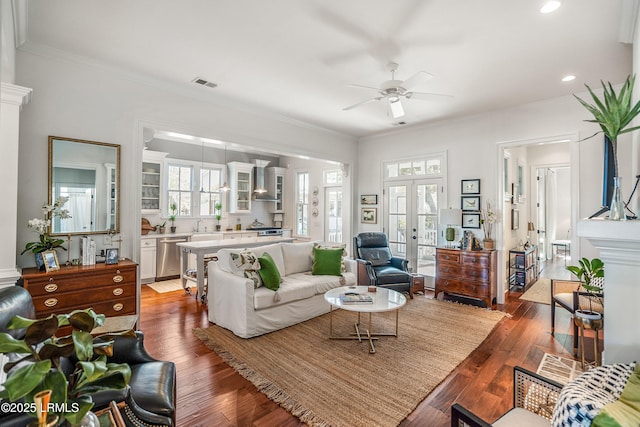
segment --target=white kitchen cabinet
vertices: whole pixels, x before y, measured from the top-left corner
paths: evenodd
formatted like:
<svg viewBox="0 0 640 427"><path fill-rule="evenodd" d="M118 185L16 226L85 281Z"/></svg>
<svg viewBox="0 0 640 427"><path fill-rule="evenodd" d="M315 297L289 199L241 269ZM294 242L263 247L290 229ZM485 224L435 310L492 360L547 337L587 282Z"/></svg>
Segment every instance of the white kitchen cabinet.
<svg viewBox="0 0 640 427"><path fill-rule="evenodd" d="M156 269L156 250L157 238L143 238L141 241L140 272L140 279L141 283L151 283L155 281Z"/></svg>
<svg viewBox="0 0 640 427"><path fill-rule="evenodd" d="M268 167L266 170L266 180L267 192L275 197L276 201L272 205L269 212L276 213L283 213L284 211L283 199L284 195L284 187L286 168L278 167Z"/></svg>
<svg viewBox="0 0 640 427"><path fill-rule="evenodd" d="M229 213L251 213L251 199L253 190L252 179L254 164L250 163L235 162L231 162L227 164L229 170L230 180L230 200Z"/></svg>
<svg viewBox="0 0 640 427"><path fill-rule="evenodd" d="M145 150L143 156L141 190L141 207L142 213L157 213L161 211L162 207L162 181L163 165L164 159L168 153L158 152Z"/></svg>

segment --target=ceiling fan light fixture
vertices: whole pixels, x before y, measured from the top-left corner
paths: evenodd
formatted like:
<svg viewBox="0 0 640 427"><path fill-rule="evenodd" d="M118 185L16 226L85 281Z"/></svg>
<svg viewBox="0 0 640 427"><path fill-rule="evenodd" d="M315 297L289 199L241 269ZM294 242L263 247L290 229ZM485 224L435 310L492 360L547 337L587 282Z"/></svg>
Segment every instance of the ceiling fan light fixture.
<svg viewBox="0 0 640 427"><path fill-rule="evenodd" d="M390 97L389 102L390 100L389 105L392 116L394 119L397 118L404 116L404 111L401 103L398 97L395 101L394 100L393 102Z"/></svg>
<svg viewBox="0 0 640 427"><path fill-rule="evenodd" d="M546 14L551 13L557 10L561 5L561 1L557 0L550 0L548 1L544 1L544 2L540 9L540 13Z"/></svg>

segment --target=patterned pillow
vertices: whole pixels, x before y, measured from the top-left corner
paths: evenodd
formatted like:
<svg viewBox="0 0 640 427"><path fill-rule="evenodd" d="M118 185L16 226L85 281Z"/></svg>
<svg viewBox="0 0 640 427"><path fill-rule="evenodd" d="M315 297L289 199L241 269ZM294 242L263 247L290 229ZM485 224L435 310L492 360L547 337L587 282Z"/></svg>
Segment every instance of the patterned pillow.
<svg viewBox="0 0 640 427"><path fill-rule="evenodd" d="M596 367L587 371L565 386L562 390L554 408L552 426L590 426L593 420L604 406L617 400L620 396L634 368L634 364L625 364L618 363Z"/></svg>
<svg viewBox="0 0 640 427"><path fill-rule="evenodd" d="M258 288L263 284L260 276L258 272L260 269L260 264L256 255L252 252L246 249L238 253L230 253L232 273L238 276L248 278L254 282L254 288Z"/></svg>

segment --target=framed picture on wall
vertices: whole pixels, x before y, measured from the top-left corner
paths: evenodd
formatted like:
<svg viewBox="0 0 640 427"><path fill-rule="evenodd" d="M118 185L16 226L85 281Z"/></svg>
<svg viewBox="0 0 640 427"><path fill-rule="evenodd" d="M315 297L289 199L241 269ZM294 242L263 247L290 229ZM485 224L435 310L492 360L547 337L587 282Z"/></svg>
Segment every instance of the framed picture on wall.
<svg viewBox="0 0 640 427"><path fill-rule="evenodd" d="M361 208L361 223L377 224L377 208Z"/></svg>
<svg viewBox="0 0 640 427"><path fill-rule="evenodd" d="M480 213L464 213L463 211L462 216L462 228L480 229Z"/></svg>
<svg viewBox="0 0 640 427"><path fill-rule="evenodd" d="M361 204L364 205L377 205L378 203L378 197L375 193L374 195L361 195Z"/></svg>
<svg viewBox="0 0 640 427"><path fill-rule="evenodd" d="M480 194L480 179L463 179L465 180L461 180L461 194L476 194L476 195Z"/></svg>
<svg viewBox="0 0 640 427"><path fill-rule="evenodd" d="M480 196L462 196L461 199L461 207L462 211L480 211L480 205L481 207L480 200Z"/></svg>
<svg viewBox="0 0 640 427"><path fill-rule="evenodd" d="M514 230L518 230L519 226L519 210L515 208L511 210L511 229Z"/></svg>

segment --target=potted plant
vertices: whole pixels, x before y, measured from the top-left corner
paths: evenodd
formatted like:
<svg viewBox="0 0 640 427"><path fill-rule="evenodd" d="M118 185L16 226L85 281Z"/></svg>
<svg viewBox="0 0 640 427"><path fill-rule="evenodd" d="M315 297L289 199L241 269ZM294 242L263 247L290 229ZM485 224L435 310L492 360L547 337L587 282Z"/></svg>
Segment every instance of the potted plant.
<svg viewBox="0 0 640 427"><path fill-rule="evenodd" d="M481 218L480 220L484 233L483 243L484 249L491 250L489 249L494 249L494 242L492 238L492 233L493 225L496 221L497 218L495 210L494 210L491 205L487 200L487 206L486 210L481 210Z"/></svg>
<svg viewBox="0 0 640 427"><path fill-rule="evenodd" d="M44 219L34 218L28 221L28 227L33 229L40 234L39 240L34 242L28 242L21 254L31 251L35 257L36 265L39 270L44 270L44 261L42 257L42 252L52 250L59 248L66 250L62 245L64 240L56 237L52 237L49 233L52 222L55 218L66 219L71 218L68 210L63 208L69 197L60 197L52 204L43 204L42 208Z"/></svg>
<svg viewBox="0 0 640 427"><path fill-rule="evenodd" d="M216 231L220 231L221 227L220 222L222 215L221 216L222 205L219 201L214 204L214 216L217 222L216 227Z"/></svg>
<svg viewBox="0 0 640 427"><path fill-rule="evenodd" d="M160 234L161 234L165 233L166 225L166 221L161 224L158 224L156 227L156 231Z"/></svg>
<svg viewBox="0 0 640 427"><path fill-rule="evenodd" d="M602 82L604 92L602 101L587 84L586 86L593 100L594 104L589 103L574 95L583 106L593 115L594 119L585 121L596 123L600 126L601 130L584 139L588 139L600 133L604 133L611 143L613 151L615 175L614 180L614 191L611 202L609 219L616 220L625 219L625 206L620 191L620 180L617 157L617 137L622 134L637 130L640 126L629 127L634 118L640 114L640 100L632 105L632 96L635 79L635 75L632 77L628 77L617 95L611 84Z"/></svg>
<svg viewBox="0 0 640 427"><path fill-rule="evenodd" d="M105 334L94 337L89 333L96 327L103 324L105 316L96 314L92 309L84 309L61 315L51 315L44 319L28 319L17 315L7 324L8 329L27 329L23 340L17 339L6 333L0 333L0 353L14 353L25 356L4 368L10 372L0 393L0 397L14 402L24 398L26 403L40 402L40 396L45 394L54 408L59 421L67 420L71 425L78 425L94 404L90 395L102 390L121 389L127 386L131 375L131 370L128 364L107 363L107 356L113 353L113 338L116 334ZM60 327L70 327L72 332L69 336L56 337ZM65 360L76 362L65 373ZM133 334L132 330L117 335ZM40 407L36 404L32 408Z"/></svg>
<svg viewBox="0 0 640 427"><path fill-rule="evenodd" d="M170 214L168 218L171 223L171 228L170 226L171 233L175 233L176 229L175 222L177 215L177 204L174 202L172 202L169 207L171 213Z"/></svg>
<svg viewBox="0 0 640 427"><path fill-rule="evenodd" d="M600 259L596 258L590 260L584 257L578 261L579 266L567 266L566 269L576 276L581 285L577 290L587 292L586 298L589 304L588 307L583 307L581 303L585 299L579 298L579 306L575 313L576 317L576 322L581 322L587 326L595 322L601 322L602 314L593 310L593 300L598 301L602 307L604 303L601 295L602 291L601 287L594 284L594 279L604 277L604 264Z"/></svg>

